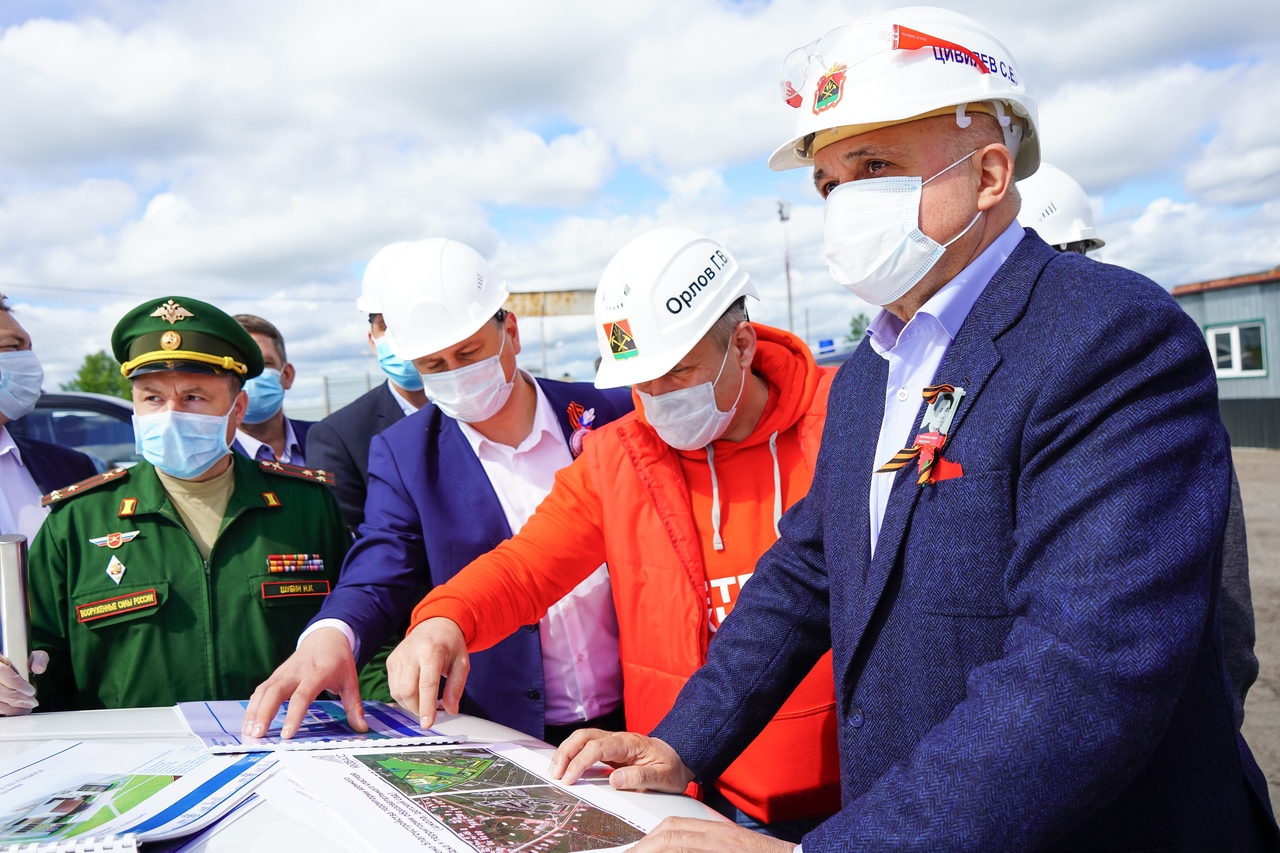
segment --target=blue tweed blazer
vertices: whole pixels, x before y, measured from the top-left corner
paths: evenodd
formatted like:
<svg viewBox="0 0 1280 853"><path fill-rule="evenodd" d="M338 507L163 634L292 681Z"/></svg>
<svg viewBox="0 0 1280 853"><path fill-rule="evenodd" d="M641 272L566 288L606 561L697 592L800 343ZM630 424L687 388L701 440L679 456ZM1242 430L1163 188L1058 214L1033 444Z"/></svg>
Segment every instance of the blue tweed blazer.
<svg viewBox="0 0 1280 853"><path fill-rule="evenodd" d="M673 745L702 781L713 778L745 747L824 651L834 649L843 808L804 839L804 851L1276 850L1277 834L1263 778L1234 724L1217 605L1231 473L1228 439L1219 417L1215 377L1201 332L1163 289L1137 274L1072 254L1058 254L1030 231L979 297L934 378L966 389L942 455L963 466L964 476L920 487L913 465L897 473L873 560L869 555L868 482L884 404L887 364L864 341L835 378L812 491L783 518L780 540L767 552L673 709L653 733Z"/></svg>

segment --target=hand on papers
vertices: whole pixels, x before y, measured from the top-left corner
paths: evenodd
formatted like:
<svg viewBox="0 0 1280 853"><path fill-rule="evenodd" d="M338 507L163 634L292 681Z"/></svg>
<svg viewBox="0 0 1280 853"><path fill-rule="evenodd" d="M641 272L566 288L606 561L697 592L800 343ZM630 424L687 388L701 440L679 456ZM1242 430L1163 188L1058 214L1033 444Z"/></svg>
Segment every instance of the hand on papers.
<svg viewBox="0 0 1280 853"><path fill-rule="evenodd" d="M794 850L795 844L770 837L728 822L669 817L665 819L647 836L629 849L629 853L660 853L664 851L680 851L684 853L717 853L721 851L742 851L746 853L781 853Z"/></svg>
<svg viewBox="0 0 1280 853"><path fill-rule="evenodd" d="M296 734L310 704L323 691L327 690L339 696L351 727L360 732L367 731L359 689L358 676L349 642L341 631L333 628L321 628L306 636L295 652L264 682L255 689L246 710L242 734L251 737L263 737L284 701L289 700L289 707L280 737L287 739Z"/></svg>
<svg viewBox="0 0 1280 853"><path fill-rule="evenodd" d="M614 789L682 793L693 779L693 774L671 747L662 740L628 732L611 733L596 729L585 729L573 733L557 750L551 761L549 769L551 777L572 785L595 763L602 762L615 768L608 780ZM737 851L749 853L780 853L793 850L796 845L754 832L731 823L683 818L666 818L645 838L628 850L636 853Z"/></svg>
<svg viewBox="0 0 1280 853"><path fill-rule="evenodd" d="M397 703L409 712L418 714L422 728L429 728L434 724L440 677L447 678L442 698L444 709L449 713L457 715L469 668L469 660L462 631L454 621L439 617L426 620L413 629L388 657L389 690Z"/></svg>
<svg viewBox="0 0 1280 853"><path fill-rule="evenodd" d="M612 733L597 729L583 729L571 734L556 751L550 764L551 777L572 785L594 764L600 761L616 769L609 777L611 786L615 789L682 793L693 779L693 773L684 764L677 753L665 741L629 732Z"/></svg>
<svg viewBox="0 0 1280 853"><path fill-rule="evenodd" d="M21 676L8 658L0 655L0 716L7 716L27 714L39 704L35 697L35 687ZM45 672L49 658L45 651L38 650L31 653L28 660L28 670L35 675Z"/></svg>

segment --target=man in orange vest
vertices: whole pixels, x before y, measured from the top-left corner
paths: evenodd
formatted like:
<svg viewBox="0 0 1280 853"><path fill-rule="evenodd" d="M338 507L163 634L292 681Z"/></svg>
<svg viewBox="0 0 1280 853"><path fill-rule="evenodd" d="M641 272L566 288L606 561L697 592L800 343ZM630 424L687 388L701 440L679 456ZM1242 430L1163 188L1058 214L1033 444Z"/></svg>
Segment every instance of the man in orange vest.
<svg viewBox="0 0 1280 853"><path fill-rule="evenodd" d="M805 343L787 332L748 322L744 302L756 290L729 252L703 235L681 228L664 228L642 235L623 248L610 263L596 292L595 317L602 358L597 387L634 386L636 413L586 433L581 457L558 474L555 486L519 534L477 560L428 596L415 611L411 632L388 662L392 695L430 724L435 718L439 677L447 677L442 704L456 713L466 679L468 653L483 649L530 622L607 560L618 619L627 729L647 732L662 718L689 676L704 662L709 644L763 552L775 542L781 513L805 495L812 478L832 372L818 367ZM829 656L822 658L748 750L704 793L708 802L739 822L793 840L839 807L833 680Z"/></svg>

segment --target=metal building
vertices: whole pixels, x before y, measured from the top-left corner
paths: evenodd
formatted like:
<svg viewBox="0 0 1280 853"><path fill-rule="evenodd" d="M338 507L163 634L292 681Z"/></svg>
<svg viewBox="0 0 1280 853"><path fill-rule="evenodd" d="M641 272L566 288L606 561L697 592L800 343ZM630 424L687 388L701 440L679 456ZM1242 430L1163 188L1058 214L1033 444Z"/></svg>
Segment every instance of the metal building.
<svg viewBox="0 0 1280 853"><path fill-rule="evenodd" d="M1280 267L1269 271L1173 287L1172 295L1202 329L1217 371L1221 414L1234 446L1280 448L1280 376L1272 362L1273 355L1280 351Z"/></svg>

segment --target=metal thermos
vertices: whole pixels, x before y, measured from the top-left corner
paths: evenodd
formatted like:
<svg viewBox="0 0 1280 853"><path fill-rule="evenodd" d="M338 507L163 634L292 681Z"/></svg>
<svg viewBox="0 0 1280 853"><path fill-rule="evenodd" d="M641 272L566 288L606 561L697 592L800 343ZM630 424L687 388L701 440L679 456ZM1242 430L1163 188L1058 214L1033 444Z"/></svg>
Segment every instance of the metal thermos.
<svg viewBox="0 0 1280 853"><path fill-rule="evenodd" d="M27 538L20 534L0 534L0 652L5 656L24 679L29 680L28 663L28 630L29 624L26 594L27 552Z"/></svg>

